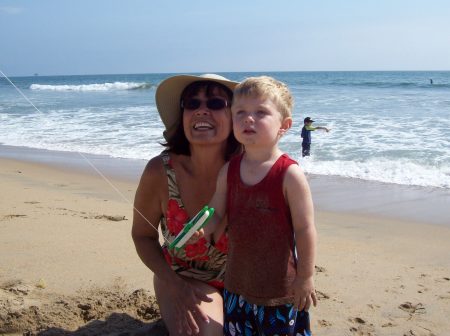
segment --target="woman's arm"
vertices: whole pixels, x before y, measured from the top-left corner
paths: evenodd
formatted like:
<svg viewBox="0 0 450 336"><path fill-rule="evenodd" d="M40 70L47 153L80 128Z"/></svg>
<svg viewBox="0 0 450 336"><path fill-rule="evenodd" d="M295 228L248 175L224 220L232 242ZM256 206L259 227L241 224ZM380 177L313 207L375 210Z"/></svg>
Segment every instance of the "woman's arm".
<svg viewBox="0 0 450 336"><path fill-rule="evenodd" d="M164 193L167 192L167 181L161 159L157 157L149 161L143 173L136 192L134 203L134 210L132 232L132 236L138 255L147 267L155 274L162 279L168 281L173 278L174 273L165 260L159 241L159 235L158 230L160 218L162 217L162 208Z"/></svg>
<svg viewBox="0 0 450 336"><path fill-rule="evenodd" d="M211 302L211 299L205 294L191 285L186 281L174 272L165 260L159 240L158 228L163 212L163 206L167 203L168 191L167 180L162 161L160 157L156 157L149 162L146 167L139 183L135 197L132 236L136 250L139 256L144 263L165 285L176 315L175 318L178 324L178 330L186 330L199 331L198 326L191 312L196 311L204 321L209 321L208 316L199 307L199 301Z"/></svg>

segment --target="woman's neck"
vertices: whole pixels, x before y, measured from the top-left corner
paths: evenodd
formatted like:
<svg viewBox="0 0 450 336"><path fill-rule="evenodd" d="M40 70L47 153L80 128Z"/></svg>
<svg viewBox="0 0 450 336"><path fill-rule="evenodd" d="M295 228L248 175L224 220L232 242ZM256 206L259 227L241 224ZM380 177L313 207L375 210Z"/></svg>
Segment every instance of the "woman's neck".
<svg viewBox="0 0 450 336"><path fill-rule="evenodd" d="M211 175L215 177L217 176L217 173L220 169L225 163L224 155L224 149L221 147L206 146L204 147L197 147L191 146L191 155L189 159L188 168L191 174L195 175L206 176Z"/></svg>

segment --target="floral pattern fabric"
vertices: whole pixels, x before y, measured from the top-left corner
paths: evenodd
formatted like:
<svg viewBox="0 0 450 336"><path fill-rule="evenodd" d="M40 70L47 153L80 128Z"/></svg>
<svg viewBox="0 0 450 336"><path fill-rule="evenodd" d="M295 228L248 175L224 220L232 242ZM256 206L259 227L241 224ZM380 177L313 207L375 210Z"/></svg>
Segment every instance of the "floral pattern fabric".
<svg viewBox="0 0 450 336"><path fill-rule="evenodd" d="M169 195L169 200L165 215L161 220L161 230L166 242L163 246L163 250L166 260L175 272L187 277L193 278L208 283L217 288L223 288L223 286L228 240L226 234L222 235L215 245L208 243L204 237L192 244L187 244L181 249L177 250L168 248L168 242L172 242L180 231L182 230L189 217L183 205L176 180L175 172L171 165L169 153L165 150L161 154L168 179Z"/></svg>

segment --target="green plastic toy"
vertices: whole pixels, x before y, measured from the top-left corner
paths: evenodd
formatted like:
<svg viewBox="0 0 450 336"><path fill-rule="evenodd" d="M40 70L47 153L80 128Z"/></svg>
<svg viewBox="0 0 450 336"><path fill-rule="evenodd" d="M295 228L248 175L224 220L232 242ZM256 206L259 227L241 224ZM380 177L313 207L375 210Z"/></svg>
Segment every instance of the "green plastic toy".
<svg viewBox="0 0 450 336"><path fill-rule="evenodd" d="M186 223L184 227L172 242L169 246L170 250L174 248L178 250L182 248L189 239L210 220L214 213L214 208L206 206L196 214L190 221Z"/></svg>

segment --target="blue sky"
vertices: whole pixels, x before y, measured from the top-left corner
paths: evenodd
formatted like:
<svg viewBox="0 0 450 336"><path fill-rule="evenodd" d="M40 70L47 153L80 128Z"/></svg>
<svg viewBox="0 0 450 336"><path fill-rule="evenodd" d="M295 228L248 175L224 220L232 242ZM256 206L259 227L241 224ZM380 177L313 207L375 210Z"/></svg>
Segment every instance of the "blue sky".
<svg viewBox="0 0 450 336"><path fill-rule="evenodd" d="M450 0L329 0L307 1L303 0L255 1L230 0L226 1L184 0L132 0L128 1L110 0L42 0L38 1L0 0L0 70L9 75L30 75L37 73L44 75L128 73L260 71L367 70L450 70Z"/></svg>

